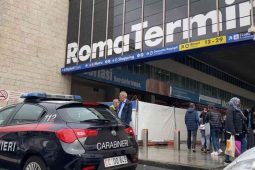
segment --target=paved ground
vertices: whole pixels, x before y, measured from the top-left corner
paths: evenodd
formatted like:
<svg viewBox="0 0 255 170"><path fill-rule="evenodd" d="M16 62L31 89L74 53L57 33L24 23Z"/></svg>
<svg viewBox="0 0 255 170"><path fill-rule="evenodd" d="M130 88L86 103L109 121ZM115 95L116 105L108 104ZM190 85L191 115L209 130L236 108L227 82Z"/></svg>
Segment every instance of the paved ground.
<svg viewBox="0 0 255 170"><path fill-rule="evenodd" d="M148 165L160 167L174 169L185 169L185 168L190 170L193 169L209 170L216 169L223 169L224 161L224 156L215 156L213 157L209 154L201 153L200 148L198 148L196 153L190 152L186 149L185 145L183 146L182 146L180 151L177 151L171 148L167 147L150 147L146 148L140 147L139 152L139 156L140 164L146 164Z"/></svg>
<svg viewBox="0 0 255 170"><path fill-rule="evenodd" d="M137 170L165 170L169 169L174 170L215 170L222 170L223 168L223 164L224 158L223 156L213 157L209 154L201 153L200 148L198 148L196 153L190 152L186 149L185 145L182 145L180 151L177 151L172 148L166 147L168 146L160 147L150 147L146 148L140 147L139 150L139 164ZM2 170L1 167L0 170Z"/></svg>
<svg viewBox="0 0 255 170"><path fill-rule="evenodd" d="M136 170L170 170L168 169L160 168L152 166L145 165L141 164L139 164Z"/></svg>
<svg viewBox="0 0 255 170"><path fill-rule="evenodd" d="M143 165L139 164L136 170L168 170L170 169L159 168L152 166ZM8 170L6 169L0 168L0 170Z"/></svg>

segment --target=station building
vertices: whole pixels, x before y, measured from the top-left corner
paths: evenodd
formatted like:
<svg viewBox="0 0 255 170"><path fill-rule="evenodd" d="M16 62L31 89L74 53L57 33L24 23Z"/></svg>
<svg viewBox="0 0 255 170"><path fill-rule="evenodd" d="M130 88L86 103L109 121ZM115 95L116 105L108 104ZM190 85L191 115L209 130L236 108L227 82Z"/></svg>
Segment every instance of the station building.
<svg viewBox="0 0 255 170"><path fill-rule="evenodd" d="M69 93L82 95L85 100L94 101L110 101L117 96L122 89L128 92L130 99L137 99L148 102L166 105L175 105L179 107L186 107L189 102L194 102L201 106L213 103L219 108L224 108L228 100L234 96L240 97L244 108L250 108L255 106L255 69L254 15L253 11L255 4L252 0L70 0L18 1L4 0L0 6L0 48L1 68L0 77L0 88L13 94L26 91L44 91L54 93Z"/></svg>

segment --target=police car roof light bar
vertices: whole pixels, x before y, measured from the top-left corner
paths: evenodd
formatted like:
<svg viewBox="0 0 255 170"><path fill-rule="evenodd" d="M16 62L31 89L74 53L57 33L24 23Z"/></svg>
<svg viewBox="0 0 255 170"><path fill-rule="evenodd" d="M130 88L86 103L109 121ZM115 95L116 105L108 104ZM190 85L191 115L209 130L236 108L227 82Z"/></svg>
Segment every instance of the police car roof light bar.
<svg viewBox="0 0 255 170"><path fill-rule="evenodd" d="M36 99L38 100L42 99L40 100L67 100L82 101L82 97L77 95L67 95L53 94L49 94L38 92L34 92L30 93L22 94L20 98L24 98L26 100Z"/></svg>
<svg viewBox="0 0 255 170"><path fill-rule="evenodd" d="M46 98L47 97L46 93L37 92L34 92L30 93L26 93L21 95L20 98L28 99L37 98Z"/></svg>
<svg viewBox="0 0 255 170"><path fill-rule="evenodd" d="M47 94L47 98L50 99L58 99L67 100L82 101L82 97L78 95L67 95L53 94Z"/></svg>

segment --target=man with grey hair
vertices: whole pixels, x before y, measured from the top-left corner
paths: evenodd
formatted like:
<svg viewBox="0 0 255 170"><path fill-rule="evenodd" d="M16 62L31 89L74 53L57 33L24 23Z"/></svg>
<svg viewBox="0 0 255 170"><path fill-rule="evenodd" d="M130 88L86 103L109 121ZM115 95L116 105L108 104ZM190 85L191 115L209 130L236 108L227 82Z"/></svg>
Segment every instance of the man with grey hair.
<svg viewBox="0 0 255 170"><path fill-rule="evenodd" d="M120 102L120 104L118 108L117 114L120 119L124 122L129 125L132 119L132 104L127 98L127 93L125 91L121 91L119 96Z"/></svg>

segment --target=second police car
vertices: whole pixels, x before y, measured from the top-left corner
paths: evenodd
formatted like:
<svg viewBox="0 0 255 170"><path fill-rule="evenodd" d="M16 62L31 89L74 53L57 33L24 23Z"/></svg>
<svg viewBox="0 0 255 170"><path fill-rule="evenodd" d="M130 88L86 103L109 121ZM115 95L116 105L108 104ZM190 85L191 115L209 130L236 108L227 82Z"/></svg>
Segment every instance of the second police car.
<svg viewBox="0 0 255 170"><path fill-rule="evenodd" d="M83 170L110 169L126 169L131 170L136 168L138 159L138 148L132 128L120 121L106 106L95 103L83 103L77 100L82 99L78 96L71 96L49 95L45 93L29 93L20 96L25 99L22 103L5 107L0 110L0 167L4 167L10 169L37 170L58 170L63 169L70 170L74 169Z"/></svg>

